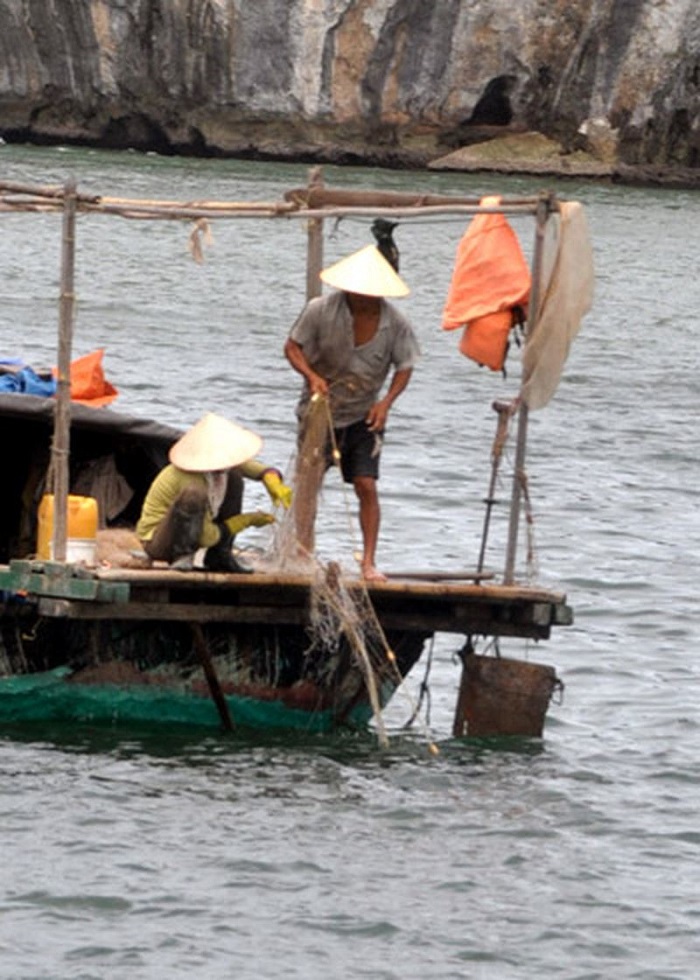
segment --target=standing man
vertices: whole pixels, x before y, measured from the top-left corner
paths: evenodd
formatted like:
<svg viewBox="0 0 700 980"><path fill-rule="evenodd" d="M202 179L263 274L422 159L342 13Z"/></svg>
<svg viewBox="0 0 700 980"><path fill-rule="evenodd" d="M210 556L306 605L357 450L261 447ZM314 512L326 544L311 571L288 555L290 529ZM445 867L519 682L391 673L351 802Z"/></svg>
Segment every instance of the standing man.
<svg viewBox="0 0 700 980"><path fill-rule="evenodd" d="M386 299L405 296L410 290L375 245L369 245L322 271L319 278L337 291L310 300L292 328L284 349L286 358L305 380L297 411L300 428L300 448L313 413L326 408L333 434L322 448L317 485L310 481L301 489L297 478L297 502L306 508L305 516L297 520L297 536L302 547L312 552L315 497L323 472L338 457L344 481L353 485L359 504L359 517L363 540L361 572L366 581L386 580L376 567L375 558L380 522L380 508L377 489L380 455L388 414L396 398L405 390L421 352L410 322ZM380 394L392 367L394 371L385 394ZM301 469L311 466L308 459L301 461Z"/></svg>

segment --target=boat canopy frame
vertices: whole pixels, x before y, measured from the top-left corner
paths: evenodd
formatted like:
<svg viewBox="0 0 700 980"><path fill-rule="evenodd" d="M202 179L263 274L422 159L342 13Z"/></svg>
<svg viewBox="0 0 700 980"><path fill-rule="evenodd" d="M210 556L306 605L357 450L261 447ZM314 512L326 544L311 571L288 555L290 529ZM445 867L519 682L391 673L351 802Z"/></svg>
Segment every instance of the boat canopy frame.
<svg viewBox="0 0 700 980"><path fill-rule="evenodd" d="M60 185L34 185L0 179L0 213L59 213L62 217L62 230L59 304L57 386L51 454L54 499L53 553L57 562L65 562L67 551L67 517L71 418L70 371L75 313L74 271L77 215L117 216L129 220L167 220L195 222L195 229L204 227L204 222L232 219L258 219L299 220L307 223L306 299L321 294L320 272L323 266L324 221L347 217L431 218L437 216L469 217L478 214L531 215L535 220L535 237L531 268L532 283L529 310L539 311L545 228L550 217L559 211L560 204L554 192L544 191L532 196L500 197L500 203L482 204L480 198L401 192L333 189L325 185L321 167L312 167L306 186L288 190L279 201L224 201L206 200L174 201L124 198L80 193L73 178ZM527 440L528 406L518 395L518 420L505 565L503 579L505 585L514 583L516 554ZM525 330L526 339L535 327L536 312L529 315Z"/></svg>

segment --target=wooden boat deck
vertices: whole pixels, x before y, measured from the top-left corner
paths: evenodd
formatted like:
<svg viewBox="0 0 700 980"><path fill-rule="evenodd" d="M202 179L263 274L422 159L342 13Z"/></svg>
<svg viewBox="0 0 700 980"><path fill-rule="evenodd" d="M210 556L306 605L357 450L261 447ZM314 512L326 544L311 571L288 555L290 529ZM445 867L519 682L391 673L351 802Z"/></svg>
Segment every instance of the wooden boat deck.
<svg viewBox="0 0 700 980"><path fill-rule="evenodd" d="M269 572L238 574L162 569L91 569L51 562L14 561L0 570L0 588L35 601L42 616L72 619L258 624L306 626L309 621L310 599L314 579L310 575ZM458 572L452 581L445 572L435 581L419 578L409 572L393 574L387 582L366 583L359 579L342 578L342 585L351 592L365 590L383 629L430 634L437 632L546 639L553 626L569 625L574 619L565 594L532 586L495 584L486 573L469 576Z"/></svg>

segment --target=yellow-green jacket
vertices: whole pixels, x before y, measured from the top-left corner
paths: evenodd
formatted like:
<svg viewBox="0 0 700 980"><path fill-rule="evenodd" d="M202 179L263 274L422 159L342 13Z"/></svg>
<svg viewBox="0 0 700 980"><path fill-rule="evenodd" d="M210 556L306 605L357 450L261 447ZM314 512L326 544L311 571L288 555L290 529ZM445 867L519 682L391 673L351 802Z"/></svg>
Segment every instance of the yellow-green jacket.
<svg viewBox="0 0 700 980"><path fill-rule="evenodd" d="M137 536L142 540L147 541L151 539L176 498L186 486L196 483L206 487L206 478L204 473L186 472L169 463L156 477L148 491L136 529ZM215 523L211 510L207 507L199 543L200 547L208 548L218 543L220 536L220 532ZM237 466L242 476L250 479L261 480L264 474L269 468L254 459Z"/></svg>

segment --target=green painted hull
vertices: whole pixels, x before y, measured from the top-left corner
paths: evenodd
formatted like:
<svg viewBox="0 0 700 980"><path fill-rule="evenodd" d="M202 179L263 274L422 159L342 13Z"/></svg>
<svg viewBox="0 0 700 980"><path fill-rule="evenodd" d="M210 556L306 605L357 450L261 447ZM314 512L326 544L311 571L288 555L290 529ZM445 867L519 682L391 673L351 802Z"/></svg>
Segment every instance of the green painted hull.
<svg viewBox="0 0 700 980"><path fill-rule="evenodd" d="M95 685L74 684L69 679L69 668L58 668L40 673L0 678L0 725L49 722L72 722L80 724L126 727L135 724L221 729L221 720L213 702L210 698L149 686ZM316 734L328 733L338 727L332 710L307 711L289 707L278 701L268 701L230 694L226 699L234 726L254 729L291 730ZM344 727L364 728L371 719L371 710L367 704L359 704L343 720Z"/></svg>
<svg viewBox="0 0 700 980"><path fill-rule="evenodd" d="M373 715L363 668L342 635L328 646L312 645L304 628L259 624L205 624L201 629L201 644L196 644L191 624L171 621L137 622L127 620L75 621L38 616L30 606L8 606L0 619L0 726L26 722L67 721L76 724L123 726L144 724L220 729L226 725L225 713L215 701L222 695L234 728L315 733L366 727ZM387 639L396 653L396 665L390 665L379 646L369 650L381 708L385 706L422 651L423 636L389 633Z"/></svg>

